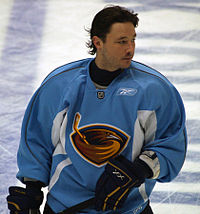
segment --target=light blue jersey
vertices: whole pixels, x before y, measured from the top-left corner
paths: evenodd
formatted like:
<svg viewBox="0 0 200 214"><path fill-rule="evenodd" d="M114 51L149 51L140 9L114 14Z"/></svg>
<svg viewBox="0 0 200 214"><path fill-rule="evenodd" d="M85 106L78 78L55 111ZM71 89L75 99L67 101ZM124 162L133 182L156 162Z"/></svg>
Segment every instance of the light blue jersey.
<svg viewBox="0 0 200 214"><path fill-rule="evenodd" d="M105 89L97 89L89 76L89 65L92 59L86 59L62 66L50 73L33 96L27 108L23 121L21 139L18 154L18 161L19 171L16 177L24 183L24 177L39 180L49 187L47 202L54 212L58 212L88 199L94 197L95 187L98 179L104 170L107 160L120 154L132 161L146 151L155 152L158 158L157 166L150 166L152 170L157 169L152 179L148 179L138 188L133 188L119 213L140 213L144 208L152 191L156 181L163 182L169 182L177 176L184 162L186 150L185 114L183 105L180 95L171 83L162 75L156 71L138 62L132 61L131 66L123 72ZM92 209L88 209L88 213L102 213ZM113 213L111 210L104 213Z"/></svg>

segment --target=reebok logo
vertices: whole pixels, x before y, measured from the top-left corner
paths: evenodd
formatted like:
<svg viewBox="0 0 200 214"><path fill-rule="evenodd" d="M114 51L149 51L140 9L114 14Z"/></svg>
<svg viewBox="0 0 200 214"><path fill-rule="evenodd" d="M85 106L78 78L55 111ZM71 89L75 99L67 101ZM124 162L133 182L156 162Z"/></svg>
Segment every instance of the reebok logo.
<svg viewBox="0 0 200 214"><path fill-rule="evenodd" d="M131 88L119 88L117 92L117 95L122 96L133 96L137 93L137 89Z"/></svg>

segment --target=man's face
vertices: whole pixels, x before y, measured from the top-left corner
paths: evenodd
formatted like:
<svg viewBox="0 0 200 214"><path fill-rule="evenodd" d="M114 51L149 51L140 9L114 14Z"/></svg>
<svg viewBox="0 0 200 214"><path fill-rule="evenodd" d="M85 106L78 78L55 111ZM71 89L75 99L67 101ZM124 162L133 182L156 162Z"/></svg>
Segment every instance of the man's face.
<svg viewBox="0 0 200 214"><path fill-rule="evenodd" d="M106 39L104 43L100 38L99 46L95 46L97 47L97 54L95 62L96 62L97 66L103 69L110 71L114 71L120 68L128 68L134 55L135 45L135 40L136 34L134 25L130 22L127 22L123 23L114 23L111 27L110 32L106 35Z"/></svg>

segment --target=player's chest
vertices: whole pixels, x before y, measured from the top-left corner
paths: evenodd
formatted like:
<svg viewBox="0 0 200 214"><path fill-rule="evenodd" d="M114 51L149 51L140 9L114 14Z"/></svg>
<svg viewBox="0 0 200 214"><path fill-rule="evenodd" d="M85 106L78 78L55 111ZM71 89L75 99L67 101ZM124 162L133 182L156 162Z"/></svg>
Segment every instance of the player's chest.
<svg viewBox="0 0 200 214"><path fill-rule="evenodd" d="M129 94L133 92L126 92L125 89L106 91L108 90L89 90L84 93L84 95L78 105L74 106L74 108L70 110L68 116L69 118L68 129L67 133L70 133L70 144L73 145L73 155L75 151L86 160L96 166L100 166L104 164L107 160L108 156L111 157L116 155L122 152L129 144L132 140L131 139L134 132L134 127L135 121L137 117L138 103L135 99L134 96ZM97 97L101 91L102 94L101 97ZM123 94L130 93L127 95Z"/></svg>

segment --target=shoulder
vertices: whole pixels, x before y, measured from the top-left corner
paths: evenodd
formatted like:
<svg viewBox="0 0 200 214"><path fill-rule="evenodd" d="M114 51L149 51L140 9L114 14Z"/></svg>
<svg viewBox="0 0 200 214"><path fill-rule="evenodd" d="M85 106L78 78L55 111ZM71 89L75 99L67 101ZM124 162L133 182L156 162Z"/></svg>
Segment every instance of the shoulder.
<svg viewBox="0 0 200 214"><path fill-rule="evenodd" d="M140 90L144 97L151 102L151 100L159 100L163 102L163 103L168 102L172 99L181 100L180 94L179 93L175 87L166 77L156 70L146 65L139 62L133 61L132 62L130 68L130 72L133 80L136 85L138 86L138 90Z"/></svg>
<svg viewBox="0 0 200 214"><path fill-rule="evenodd" d="M58 105L63 98L65 94L66 97L69 93L71 86L74 89L79 85L86 81L87 74L87 70L91 59L84 59L61 66L52 71L44 80L40 86L36 91L33 96L33 103L37 102L38 99L42 103L48 103L49 107L51 103L54 106L56 102Z"/></svg>
<svg viewBox="0 0 200 214"><path fill-rule="evenodd" d="M172 84L165 76L155 69L149 66L142 63L136 61L132 61L131 65L131 69L138 78L139 76L147 78L149 80L160 81L165 83L166 84L172 85Z"/></svg>
<svg viewBox="0 0 200 214"><path fill-rule="evenodd" d="M69 63L65 65L61 66L57 68L47 75L38 89L40 92L47 93L54 95L66 90L71 85L79 84L81 82L85 81L88 72L87 72L91 59L87 58L89 59L85 59Z"/></svg>
<svg viewBox="0 0 200 214"><path fill-rule="evenodd" d="M88 59L84 59L72 62L61 66L55 69L50 73L47 76L43 81L42 84L44 84L51 79L58 77L62 75L63 75L69 78L69 79L74 77L72 76L76 76L78 75L80 71L85 70L83 69L87 70L88 65L91 61L92 59L90 58L86 58Z"/></svg>
<svg viewBox="0 0 200 214"><path fill-rule="evenodd" d="M146 65L139 62L133 61L132 62L130 68L131 75L133 76L133 80L137 82L141 87L145 89L146 88L154 90L160 88L160 89L169 90L174 90L175 88L173 84L162 74L158 71Z"/></svg>

